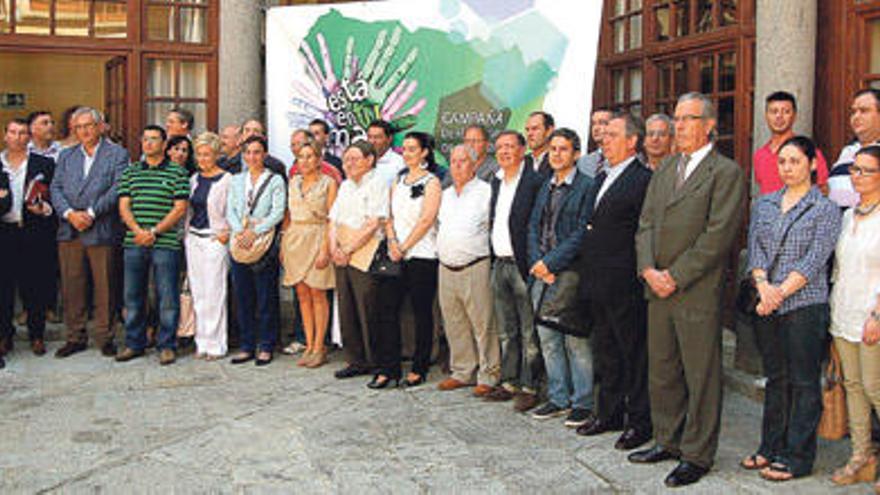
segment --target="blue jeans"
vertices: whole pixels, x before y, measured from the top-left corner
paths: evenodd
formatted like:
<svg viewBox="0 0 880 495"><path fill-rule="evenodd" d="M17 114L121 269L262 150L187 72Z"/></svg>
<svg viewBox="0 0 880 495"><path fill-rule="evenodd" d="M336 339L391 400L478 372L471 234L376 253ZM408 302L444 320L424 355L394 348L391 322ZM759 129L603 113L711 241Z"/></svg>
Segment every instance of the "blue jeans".
<svg viewBox="0 0 880 495"><path fill-rule="evenodd" d="M536 326L548 380L548 398L555 406L592 410L594 405L593 390L593 366L591 348L588 338L568 335L538 324ZM531 286L531 295L536 314L544 283L536 280Z"/></svg>
<svg viewBox="0 0 880 495"><path fill-rule="evenodd" d="M240 334L240 347L243 352L254 353L257 349L261 352L273 352L276 342L276 332L278 325L278 304L279 300L278 283L278 264L274 261L259 271L255 271L248 265L241 264L231 260L232 283L237 305L237 315ZM259 342L255 341L259 335Z"/></svg>
<svg viewBox="0 0 880 495"><path fill-rule="evenodd" d="M126 310L125 325L125 345L135 351L142 351L146 346L146 318L147 296L150 267L153 271L153 276L158 296L159 318L159 328L157 348L174 350L176 346L176 333L179 321L179 276L180 252L172 249L139 247L125 247L124 252L124 301Z"/></svg>

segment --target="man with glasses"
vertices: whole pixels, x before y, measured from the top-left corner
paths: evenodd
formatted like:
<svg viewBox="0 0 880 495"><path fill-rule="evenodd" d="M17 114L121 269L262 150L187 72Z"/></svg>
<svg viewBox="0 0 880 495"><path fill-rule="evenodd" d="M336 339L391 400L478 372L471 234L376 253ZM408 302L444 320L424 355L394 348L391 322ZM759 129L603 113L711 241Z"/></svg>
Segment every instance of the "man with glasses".
<svg viewBox="0 0 880 495"><path fill-rule="evenodd" d="M57 235L64 306L64 321L67 329L66 344L55 353L56 357L63 358L86 349L87 296L89 269L94 292L93 299L95 314L95 340L103 356L114 357L117 350L113 342L113 314L116 308L116 264L114 260L114 250L120 235L117 200L117 184L130 159L125 149L101 136L102 119L100 113L93 108L81 107L72 115L73 129L80 144L63 150L59 155L54 178L51 184L51 201L60 223Z"/></svg>
<svg viewBox="0 0 880 495"><path fill-rule="evenodd" d="M470 125L465 129L463 142L477 153L477 167L476 176L483 181L490 182L499 170L499 163L488 153L490 136L486 128L481 125ZM451 178L449 180L451 184Z"/></svg>
<svg viewBox="0 0 880 495"><path fill-rule="evenodd" d="M645 123L645 132L644 149L646 161L645 165L652 170L656 171L662 161L672 154L672 148L674 133L674 128L670 117L661 113L656 113L648 117Z"/></svg>
<svg viewBox="0 0 880 495"><path fill-rule="evenodd" d="M676 154L669 158L651 178L642 208L636 238L638 272L647 286L648 310L648 383L655 447L630 454L629 461L636 463L654 463L679 458L681 463L664 479L667 486L676 487L698 482L712 466L717 448L720 425L722 389L720 312L726 262L740 227L745 207L746 190L744 176L739 166L716 151L711 140L717 124L715 108L709 98L699 93L686 93L679 98L674 113Z"/></svg>
<svg viewBox="0 0 880 495"><path fill-rule="evenodd" d="M853 207L859 203L859 195L855 192L849 176L849 169L854 161L855 154L863 147L880 141L880 90L869 88L858 91L854 96L851 108L850 125L857 139L842 149L840 155L830 171L828 182L829 198L843 208Z"/></svg>

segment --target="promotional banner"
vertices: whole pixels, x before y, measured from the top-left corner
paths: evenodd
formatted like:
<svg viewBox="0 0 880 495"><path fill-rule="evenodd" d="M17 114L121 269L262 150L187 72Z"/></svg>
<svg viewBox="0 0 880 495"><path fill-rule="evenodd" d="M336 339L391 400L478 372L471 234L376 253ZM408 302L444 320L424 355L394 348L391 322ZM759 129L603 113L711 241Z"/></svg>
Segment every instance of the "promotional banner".
<svg viewBox="0 0 880 495"><path fill-rule="evenodd" d="M541 109L554 115L557 127L572 127L586 143L603 1L595 0L392 0L377 2L281 7L270 9L267 16L266 49L267 103L270 153L292 164L289 142L291 133L319 117L331 125L330 149L338 156L351 141L365 139L368 123L379 118L389 121L397 132L396 145L409 129L432 133L444 158L452 147L461 142L464 129L473 124L482 124L493 135L506 127L522 131L528 114Z"/></svg>

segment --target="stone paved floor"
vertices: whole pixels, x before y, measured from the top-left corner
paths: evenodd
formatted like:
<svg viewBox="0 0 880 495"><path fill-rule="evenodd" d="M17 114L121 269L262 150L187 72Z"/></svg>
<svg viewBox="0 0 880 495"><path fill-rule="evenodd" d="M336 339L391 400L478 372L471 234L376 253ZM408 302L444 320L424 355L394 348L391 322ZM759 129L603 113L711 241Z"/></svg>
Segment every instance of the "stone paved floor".
<svg viewBox="0 0 880 495"><path fill-rule="evenodd" d="M206 363L186 357L173 366L159 368L155 354L121 365L100 357L94 349L62 361L48 355L39 359L19 348L0 375L0 493L355 493L359 495L375 493L653 493L663 491L662 479L673 464L633 467L613 447L614 434L586 439L563 427L560 419L541 422L513 412L509 404L489 404L471 397L467 391L439 392L434 388L440 377L435 370L428 385L414 390L368 391L364 378L336 381L331 372L340 367L339 356L319 371L296 368L288 357L281 357L268 367L233 366L225 362ZM870 493L867 485L848 490L834 488L827 478L833 466L846 459L846 442L822 443L816 476L783 485L773 485L735 467L738 459L756 446L760 411L758 404L736 393L727 393L718 465L702 483L679 493ZM51 343L50 354L61 344Z"/></svg>

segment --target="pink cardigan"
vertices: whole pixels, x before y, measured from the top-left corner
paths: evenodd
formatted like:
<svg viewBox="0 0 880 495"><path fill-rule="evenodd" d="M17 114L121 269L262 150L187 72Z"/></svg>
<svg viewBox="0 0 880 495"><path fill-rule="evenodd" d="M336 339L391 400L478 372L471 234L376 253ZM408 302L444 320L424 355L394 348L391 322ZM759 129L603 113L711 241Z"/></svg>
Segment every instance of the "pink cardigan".
<svg viewBox="0 0 880 495"><path fill-rule="evenodd" d="M226 217L227 196L231 174L224 172L222 177L218 181L212 185L208 195L207 206L209 228L215 235L229 230L229 226ZM189 233L190 227L190 222L193 212L191 205L187 210L184 228L184 236ZM192 195L198 183L198 173L190 177L190 195Z"/></svg>

